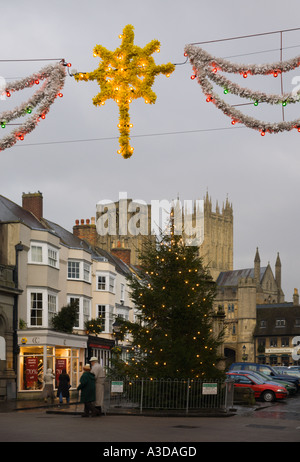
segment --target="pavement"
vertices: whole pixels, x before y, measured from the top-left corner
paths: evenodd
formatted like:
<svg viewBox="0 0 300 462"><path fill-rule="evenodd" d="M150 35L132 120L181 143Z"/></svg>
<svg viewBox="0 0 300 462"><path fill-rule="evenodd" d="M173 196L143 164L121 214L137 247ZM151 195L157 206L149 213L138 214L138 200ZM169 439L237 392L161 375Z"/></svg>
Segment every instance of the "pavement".
<svg viewBox="0 0 300 462"><path fill-rule="evenodd" d="M256 404L251 406L239 405L234 405L234 407L228 410L208 409L190 410L187 414L185 410L148 410L144 409L141 411L137 408L120 408L116 407L110 408L104 413L107 415L133 415L173 417L177 416L198 417L227 417L235 415L246 415L256 411L270 406L270 403L263 403L257 402ZM57 399L55 399L54 403L46 403L42 400L13 400L2 402L0 402L0 413L14 412L18 411L43 410L48 414L57 414L80 415L83 413L84 405L77 400L73 400L71 399L69 404L64 403L60 405Z"/></svg>
<svg viewBox="0 0 300 462"><path fill-rule="evenodd" d="M75 409L80 413L83 405L76 400L70 400L69 408L68 405L64 403L60 406L57 398L52 405L50 402L46 403L42 400L17 400L19 399L14 400L0 401L0 413L4 413L17 411L36 410L41 409L48 410L55 409L60 410Z"/></svg>
<svg viewBox="0 0 300 462"><path fill-rule="evenodd" d="M10 412L0 414L0 441L8 443L23 442L54 442L73 443L68 446L68 455L78 457L78 446L74 442L96 443L97 455L108 456L108 452L113 452L112 456L121 456L120 451L130 448L139 448L141 455L160 455L160 448L170 448L174 446L184 448L194 447L200 452L196 455L203 455L203 448L197 443L204 442L285 442L300 442L300 399L292 399L284 403L275 403L266 405L260 402L256 407L237 406L233 414L222 414L222 417L210 415L204 413L176 414L165 413L157 414L143 411L141 416L138 408L134 414L126 413L120 409L111 409L106 416L87 419L81 419L80 413L83 405L74 402L67 407L58 408L57 404L45 406L44 402L18 402ZM20 457L24 457L24 446L13 445L14 454L20 447ZM220 456L224 455L224 448L220 446ZM49 445L49 455L53 447ZM214 445L214 454L218 448ZM293 413L299 409L297 416ZM232 417L224 419L225 415ZM147 453L148 448L152 451Z"/></svg>

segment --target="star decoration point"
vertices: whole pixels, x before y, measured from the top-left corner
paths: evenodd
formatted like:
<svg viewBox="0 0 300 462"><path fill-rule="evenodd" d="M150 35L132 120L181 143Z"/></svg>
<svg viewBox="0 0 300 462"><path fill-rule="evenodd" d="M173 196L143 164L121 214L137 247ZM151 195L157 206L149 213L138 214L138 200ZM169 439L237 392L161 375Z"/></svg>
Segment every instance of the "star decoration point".
<svg viewBox="0 0 300 462"><path fill-rule="evenodd" d="M134 45L134 29L132 25L126 25L119 37L122 41L120 46L114 51L108 50L101 45L95 45L92 56L101 58L98 68L92 72L88 73L79 73L74 76L77 81L81 80L88 81L96 80L100 87L100 91L93 99L93 104L97 106L101 106L105 104L106 100L112 99L119 105L119 122L118 126L120 134L119 141L120 147L118 151L124 158L130 158L134 150L130 143L130 129L133 126L130 121L129 110L129 106L135 99L144 98L145 104L154 104L156 100L156 95L151 88L157 75L161 73L168 77L175 69L175 65L170 63L162 65L156 65L152 53L160 51L160 42L157 40L152 40L143 48Z"/></svg>

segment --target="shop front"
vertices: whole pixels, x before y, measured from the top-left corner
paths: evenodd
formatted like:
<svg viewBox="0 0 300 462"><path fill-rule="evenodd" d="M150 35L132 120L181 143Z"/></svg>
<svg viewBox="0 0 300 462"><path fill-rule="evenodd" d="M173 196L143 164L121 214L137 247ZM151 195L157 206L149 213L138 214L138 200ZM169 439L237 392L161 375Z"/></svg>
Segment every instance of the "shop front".
<svg viewBox="0 0 300 462"><path fill-rule="evenodd" d="M112 348L115 346L115 341L110 339L92 336L90 335L88 338L88 355L87 362L90 357L97 357L99 362L106 370L110 367L111 355Z"/></svg>
<svg viewBox="0 0 300 462"><path fill-rule="evenodd" d="M277 348L273 347L271 348L266 348L263 354L258 355L258 362L263 364L267 364L273 366L288 366L293 364L294 362L292 357L293 349L294 348Z"/></svg>
<svg viewBox="0 0 300 462"><path fill-rule="evenodd" d="M59 376L65 368L70 377L71 385L71 391L77 388L85 359L87 346L87 336L81 335L67 334L44 329L32 330L28 329L18 331L18 343L20 350L18 361L17 394L17 398L28 399L39 399L44 386L43 377L48 369L51 368L55 377L54 386L57 389Z"/></svg>

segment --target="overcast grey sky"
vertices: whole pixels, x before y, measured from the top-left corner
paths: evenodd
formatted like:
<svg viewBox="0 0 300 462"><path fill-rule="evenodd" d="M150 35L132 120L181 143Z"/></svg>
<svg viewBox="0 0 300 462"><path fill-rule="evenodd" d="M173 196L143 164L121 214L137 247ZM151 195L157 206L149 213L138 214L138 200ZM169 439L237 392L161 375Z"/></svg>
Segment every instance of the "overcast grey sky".
<svg viewBox="0 0 300 462"><path fill-rule="evenodd" d="M147 201L179 198L183 200L202 199L208 190L215 208L216 200L221 207L227 196L233 205L234 217L234 269L252 267L256 250L259 246L262 267L270 263L273 270L278 251L282 262L282 283L286 298L290 302L295 287L300 289L299 266L299 202L300 134L295 130L289 133L260 136L259 132L239 126L231 126L230 120L212 104L208 104L197 81L190 79L193 68L188 64L178 66L169 79L162 75L157 76L153 89L157 95L156 105L146 105L142 99L132 102L130 112L133 125L131 144L134 148L134 155L128 161L118 155L118 109L115 102L109 101L101 108L93 107L92 100L99 88L95 82L77 82L68 75L63 91L64 97L55 102L45 120L23 141L1 153L1 194L20 204L22 193L40 190L44 196L44 216L71 231L75 220L95 216L97 202L103 199L117 200L121 191L127 192L128 197ZM135 31L135 44L143 47L154 38L161 42L161 52L153 55L157 64L185 62L183 54L185 44L300 27L298 1L267 0L202 2L198 0L126 0L109 2L101 0L71 0L28 2L16 0L1 4L1 59L65 58L79 71L88 72L98 68L99 59L93 57L93 47L99 43L112 51L120 45L119 35L127 24L133 24ZM269 63L279 60L280 35L275 34L251 38L202 45L209 53L241 63ZM0 75L9 80L23 78L39 70L47 62L0 62ZM283 60L300 54L300 30L283 34ZM280 94L280 81L271 77L246 82L252 89ZM245 108L262 120L281 121L281 109L277 107ZM29 98L31 90L23 90L15 101L0 101L1 112ZM285 110L285 120L299 117L299 104ZM292 74L284 76L284 91L293 90ZM66 143L47 144L54 141Z"/></svg>

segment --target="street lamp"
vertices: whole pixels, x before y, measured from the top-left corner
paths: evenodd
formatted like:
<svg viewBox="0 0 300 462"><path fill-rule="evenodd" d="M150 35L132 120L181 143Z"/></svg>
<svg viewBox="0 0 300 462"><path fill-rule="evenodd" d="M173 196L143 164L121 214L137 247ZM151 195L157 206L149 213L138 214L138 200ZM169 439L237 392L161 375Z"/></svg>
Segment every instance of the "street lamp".
<svg viewBox="0 0 300 462"><path fill-rule="evenodd" d="M114 322L112 326L113 330L113 334L114 333L116 338L115 343L116 341L116 346L118 346L118 334L120 333L121 329L121 325L118 320L117 318L115 322Z"/></svg>

